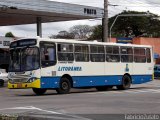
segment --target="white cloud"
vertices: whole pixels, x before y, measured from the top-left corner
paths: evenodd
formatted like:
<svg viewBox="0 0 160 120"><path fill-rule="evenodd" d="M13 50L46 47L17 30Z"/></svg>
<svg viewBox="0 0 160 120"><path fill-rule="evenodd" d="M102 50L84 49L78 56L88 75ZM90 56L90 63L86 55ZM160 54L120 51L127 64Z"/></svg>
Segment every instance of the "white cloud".
<svg viewBox="0 0 160 120"><path fill-rule="evenodd" d="M48 23L43 24L43 31L44 35L43 33L44 36L48 36L52 34L56 34L60 31L63 30L67 30L65 31L69 30L69 28L75 25L87 25L85 24L93 26L94 25L101 24L101 21L99 20L93 20L95 21L89 20L78 20L76 21L70 21L62 22ZM45 33L45 30L49 31Z"/></svg>
<svg viewBox="0 0 160 120"><path fill-rule="evenodd" d="M104 1L103 3L104 0L84 0L86 1L82 0L49 0L51 1L64 2L66 3L77 4L91 6L100 7L104 7L103 6Z"/></svg>

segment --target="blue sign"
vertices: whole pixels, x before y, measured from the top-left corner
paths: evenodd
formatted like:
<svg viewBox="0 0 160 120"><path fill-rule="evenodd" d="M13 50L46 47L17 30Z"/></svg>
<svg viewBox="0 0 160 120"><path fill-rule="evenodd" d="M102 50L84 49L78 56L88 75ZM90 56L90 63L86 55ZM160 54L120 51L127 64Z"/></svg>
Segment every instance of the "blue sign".
<svg viewBox="0 0 160 120"><path fill-rule="evenodd" d="M124 38L117 38L117 43L124 43L122 44L132 43L132 40L134 39L130 38L126 38L122 37Z"/></svg>

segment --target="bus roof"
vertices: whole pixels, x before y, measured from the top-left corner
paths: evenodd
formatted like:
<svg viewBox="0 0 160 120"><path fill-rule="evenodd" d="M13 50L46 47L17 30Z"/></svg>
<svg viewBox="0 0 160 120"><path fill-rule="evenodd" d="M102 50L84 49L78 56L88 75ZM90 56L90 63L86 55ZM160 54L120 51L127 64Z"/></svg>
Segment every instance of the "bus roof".
<svg viewBox="0 0 160 120"><path fill-rule="evenodd" d="M73 39L75 40L71 39L54 39L42 38L38 38L39 41L49 41L61 43L73 43L77 44L75 43L80 44L87 44L96 45L94 44L99 45L107 45L122 46L128 46L143 47L153 47L150 45L144 45L130 44L117 43L107 42L109 43L103 42L98 42L97 40L89 41L83 41L77 40Z"/></svg>
<svg viewBox="0 0 160 120"><path fill-rule="evenodd" d="M123 46L134 47L132 46L137 47L150 47L150 48L153 46L149 45L144 45L130 44L117 43L107 42L109 43L103 42L98 42L97 40L89 41L81 41L77 39L78 40L74 39L57 39L43 38L38 37L36 38L24 38L23 40L26 39L36 39L40 42L41 41L56 42L61 43L70 43L79 44L83 44L98 45L108 45L119 46ZM18 40L22 40L23 39L20 39Z"/></svg>

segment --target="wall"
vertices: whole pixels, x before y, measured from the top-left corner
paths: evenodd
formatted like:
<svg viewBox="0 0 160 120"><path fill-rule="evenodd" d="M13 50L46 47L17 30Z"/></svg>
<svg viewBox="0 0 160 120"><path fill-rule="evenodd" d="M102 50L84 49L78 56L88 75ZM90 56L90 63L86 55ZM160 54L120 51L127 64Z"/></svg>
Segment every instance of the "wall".
<svg viewBox="0 0 160 120"><path fill-rule="evenodd" d="M142 38L137 38L133 39L133 44L138 44L145 45L149 45L153 46L154 50L154 52L160 54L160 38L148 38L140 37Z"/></svg>

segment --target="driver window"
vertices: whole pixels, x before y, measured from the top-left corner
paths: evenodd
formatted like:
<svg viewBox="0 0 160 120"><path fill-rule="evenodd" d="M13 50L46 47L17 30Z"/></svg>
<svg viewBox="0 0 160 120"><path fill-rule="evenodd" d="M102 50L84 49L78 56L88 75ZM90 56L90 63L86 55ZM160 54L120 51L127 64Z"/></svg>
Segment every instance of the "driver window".
<svg viewBox="0 0 160 120"><path fill-rule="evenodd" d="M48 43L45 42L41 43L40 51L41 55L41 61L42 67L46 67L54 65L56 62L56 57L55 48L55 44L53 43Z"/></svg>

